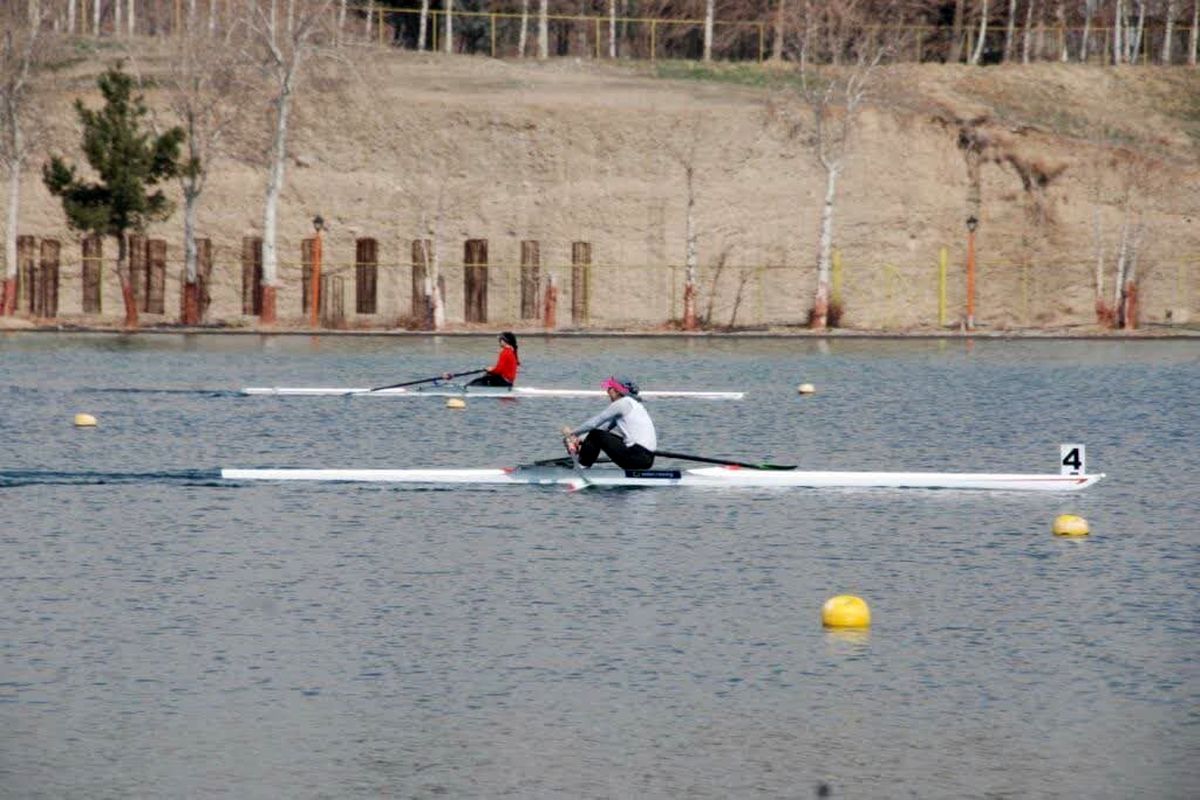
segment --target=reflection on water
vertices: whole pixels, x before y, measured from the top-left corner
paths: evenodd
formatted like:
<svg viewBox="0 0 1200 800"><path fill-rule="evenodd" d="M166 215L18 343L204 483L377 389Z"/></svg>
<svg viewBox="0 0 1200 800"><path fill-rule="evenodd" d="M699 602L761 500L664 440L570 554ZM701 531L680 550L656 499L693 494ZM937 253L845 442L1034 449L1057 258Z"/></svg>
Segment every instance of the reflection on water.
<svg viewBox="0 0 1200 800"><path fill-rule="evenodd" d="M646 387L746 389L746 402L652 402L663 447L739 459L798 463L808 468L1054 471L1060 441L1086 442L1091 467L1110 478L1080 496L874 491L617 491L566 493L552 488L230 485L203 479L221 466L428 467L504 465L559 454L555 430L597 410L592 399L470 400L466 412L448 412L437 399L235 397L245 385L378 385L488 362L492 338L133 337L16 335L0 340L0 785L12 796L796 797L828 787L832 796L1188 797L1198 784L1196 483L1200 349L1194 343L922 341L522 339L523 381L536 386L591 386L610 372L631 373ZM822 602L844 592L869 600L871 631L825 631L819 621ZM1049 534L1057 513L1086 516L1094 533L1076 541ZM82 410L98 417L99 428L80 432L69 423ZM65 477L49 483L26 479L44 469ZM814 382L817 395L796 396L797 383Z"/></svg>

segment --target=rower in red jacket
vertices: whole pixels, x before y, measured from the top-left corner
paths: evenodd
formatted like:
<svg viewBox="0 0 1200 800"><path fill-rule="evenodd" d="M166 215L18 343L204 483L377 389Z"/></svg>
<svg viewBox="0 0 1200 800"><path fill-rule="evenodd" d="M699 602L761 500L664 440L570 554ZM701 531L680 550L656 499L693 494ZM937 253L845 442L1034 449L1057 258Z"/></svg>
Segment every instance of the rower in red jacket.
<svg viewBox="0 0 1200 800"><path fill-rule="evenodd" d="M491 367L484 370L484 374L466 384L468 386L485 386L511 388L516 380L520 364L517 340L515 335L510 331L505 331L498 336L501 347L495 364ZM448 374L443 377L448 380L452 377Z"/></svg>

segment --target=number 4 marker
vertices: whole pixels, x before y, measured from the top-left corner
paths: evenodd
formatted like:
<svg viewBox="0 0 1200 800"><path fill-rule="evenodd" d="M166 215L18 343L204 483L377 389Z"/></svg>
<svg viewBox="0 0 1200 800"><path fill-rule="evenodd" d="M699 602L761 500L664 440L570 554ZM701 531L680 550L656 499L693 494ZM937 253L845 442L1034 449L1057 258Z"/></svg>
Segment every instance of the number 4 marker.
<svg viewBox="0 0 1200 800"><path fill-rule="evenodd" d="M1067 475L1086 475L1086 463L1085 446L1081 444L1061 444L1060 449L1060 474Z"/></svg>

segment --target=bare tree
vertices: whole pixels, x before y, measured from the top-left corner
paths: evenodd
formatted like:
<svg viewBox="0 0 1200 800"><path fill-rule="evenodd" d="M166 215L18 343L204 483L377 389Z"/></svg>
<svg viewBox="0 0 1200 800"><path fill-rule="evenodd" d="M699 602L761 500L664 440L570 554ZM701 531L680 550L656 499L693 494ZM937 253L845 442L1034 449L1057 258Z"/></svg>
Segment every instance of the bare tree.
<svg viewBox="0 0 1200 800"><path fill-rule="evenodd" d="M989 9L988 0L982 0L982 7L980 17L980 27L975 49L971 54L970 63L977 66L980 63L985 46L989 16Z"/></svg>
<svg viewBox="0 0 1200 800"><path fill-rule="evenodd" d="M417 48L418 52L424 52L426 46L427 28L430 5L430 0L421 0L419 15L417 42Z"/></svg>
<svg viewBox="0 0 1200 800"><path fill-rule="evenodd" d="M444 14L444 34L443 49L446 54L451 54L453 51L453 0L443 0Z"/></svg>
<svg viewBox="0 0 1200 800"><path fill-rule="evenodd" d="M1014 38L1017 10L1017 0L1009 0L1003 58L1006 63L1011 61L1013 57Z"/></svg>
<svg viewBox="0 0 1200 800"><path fill-rule="evenodd" d="M542 60L549 59L548 15L548 0L539 0L538 29L538 58Z"/></svg>
<svg viewBox="0 0 1200 800"><path fill-rule="evenodd" d="M247 92L242 75L240 29L229 27L221 38L212 37L201 24L193 1L173 51L169 70L164 80L169 107L186 132L185 166L179 177L181 191L184 199L184 251L185 257L182 323L199 324L203 305L199 297L197 231L197 220L199 203L214 161L221 152L223 138L239 120Z"/></svg>
<svg viewBox="0 0 1200 800"><path fill-rule="evenodd" d="M825 36L831 49L844 55L846 65L838 67L798 66L793 87L775 108L789 138L802 140L808 147L825 175L825 190L820 215L816 289L809 319L809 326L820 331L828 326L830 311L832 257L838 184L851 152L860 113L874 86L879 66L892 47L880 39L878 30L864 24L860 6L852 0L839 5L836 24L830 22Z"/></svg>
<svg viewBox="0 0 1200 800"><path fill-rule="evenodd" d="M965 23L965 0L955 0L954 12L952 22L951 42L946 62L957 63L962 60L962 52Z"/></svg>
<svg viewBox="0 0 1200 800"><path fill-rule="evenodd" d="M1176 12L1175 0L1166 0L1166 5L1164 13L1165 19L1165 24L1163 42L1161 54L1161 64L1168 65L1171 63L1172 53L1172 42L1174 34L1174 24Z"/></svg>
<svg viewBox="0 0 1200 800"><path fill-rule="evenodd" d="M1160 194L1175 172L1170 165L1123 149L1114 150L1106 163L1097 167L1094 216L1094 239L1097 257L1095 279L1096 312L1099 324L1127 329L1137 327L1138 266L1142 255L1142 245L1149 228L1146 211L1150 199ZM1111 303L1106 297L1104 281L1105 263L1104 250L1105 228L1102 223L1104 206L1119 215L1120 223L1113 263L1113 281Z"/></svg>
<svg viewBox="0 0 1200 800"><path fill-rule="evenodd" d="M1200 44L1200 0L1193 0L1193 12L1190 32L1189 36L1188 55L1188 64L1193 67L1197 66L1198 49L1198 44Z"/></svg>
<svg viewBox="0 0 1200 800"><path fill-rule="evenodd" d="M715 12L715 0L705 0L705 7L703 29L703 61L708 62L712 60L713 29Z"/></svg>
<svg viewBox="0 0 1200 800"><path fill-rule="evenodd" d="M617 56L617 35L616 12L616 0L609 0L608 4L609 16L608 32L609 46L609 58L615 60Z"/></svg>
<svg viewBox="0 0 1200 800"><path fill-rule="evenodd" d="M685 275L683 301L682 326L684 330L695 330L697 326L696 304L697 298L698 258L696 213L697 191L696 186L697 152L703 133L702 117L695 114L684 127L685 134L674 125L670 136L658 139L656 145L665 151L671 159L683 171L685 196Z"/></svg>
<svg viewBox="0 0 1200 800"><path fill-rule="evenodd" d="M526 53L529 11L529 0L521 0L520 23L519 29L517 53L519 58L524 58Z"/></svg>
<svg viewBox="0 0 1200 800"><path fill-rule="evenodd" d="M20 214L20 192L22 171L30 149L30 140L25 136L29 125L29 81L45 54L41 30L47 10L35 7L20 11L15 3L0 9L0 25L3 29L0 39L0 160L8 170L8 200L4 246L4 277L0 292L0 315L15 313L17 297L17 239Z"/></svg>
<svg viewBox="0 0 1200 800"><path fill-rule="evenodd" d="M263 262L262 323L269 325L276 323L276 295L279 282L277 247L276 243L279 199L283 187L290 115L298 80L306 61L317 46L320 22L326 20L332 0L266 0L265 4L256 1L250 13L249 26L256 42L261 49L264 67L272 85L272 141L267 159L268 174L263 213ZM286 3L286 22L282 26L278 19L277 4L281 1Z"/></svg>
<svg viewBox="0 0 1200 800"><path fill-rule="evenodd" d="M1085 0L1084 7L1085 19L1080 43L1079 58L1080 63L1086 63L1088 58L1088 50L1090 34L1091 22L1096 9L1097 0Z"/></svg>

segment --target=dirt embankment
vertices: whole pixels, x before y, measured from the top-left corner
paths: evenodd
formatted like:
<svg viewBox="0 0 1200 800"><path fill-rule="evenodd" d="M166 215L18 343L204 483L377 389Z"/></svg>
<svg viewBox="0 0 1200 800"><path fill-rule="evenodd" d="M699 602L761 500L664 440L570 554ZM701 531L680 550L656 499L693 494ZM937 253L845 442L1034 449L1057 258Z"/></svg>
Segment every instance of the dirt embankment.
<svg viewBox="0 0 1200 800"><path fill-rule="evenodd" d="M713 325L800 325L811 303L825 177L801 133L788 137L770 108L791 102L788 92L745 84L745 67L698 72L681 65L617 67L568 60L543 64L381 51L321 64L301 82L280 217L281 318L300 320L300 248L317 213L329 221L325 266L344 276L348 324L390 326L411 313L411 241L429 237L439 242L451 323L463 320L463 241L488 239L488 321L495 324L521 324L521 241L539 241L542 273L558 280L560 325L655 327L680 316L686 239L686 164L694 166L694 203L700 273L699 312ZM981 68L923 65L888 70L858 125L837 196L835 286L848 328L910 330L953 324L963 315L967 216L979 216L977 320L992 329L1073 327L1093 325L1097 263L1110 296L1118 252L1135 244L1141 319L1148 323L1194 324L1200 317L1200 76L1197 70L1050 65ZM267 99L247 95L245 115L201 200L200 229L216 252L210 319L242 324L242 237L261 235ZM79 242L39 180L40 163L51 150L80 159L72 100L100 105L93 78L112 58L78 64L38 89L48 124L23 184L20 232L63 240L60 316L81 319ZM380 265L377 313L355 314L355 240L377 239ZM168 241L167 317L178 312L182 225L179 214L147 232ZM591 242L593 263L582 277L570 269L573 241ZM104 313L115 320L121 312L115 278L106 269ZM143 53L139 66L150 75L161 61ZM977 190L973 194L968 152L976 153ZM147 102L166 108L153 89Z"/></svg>

